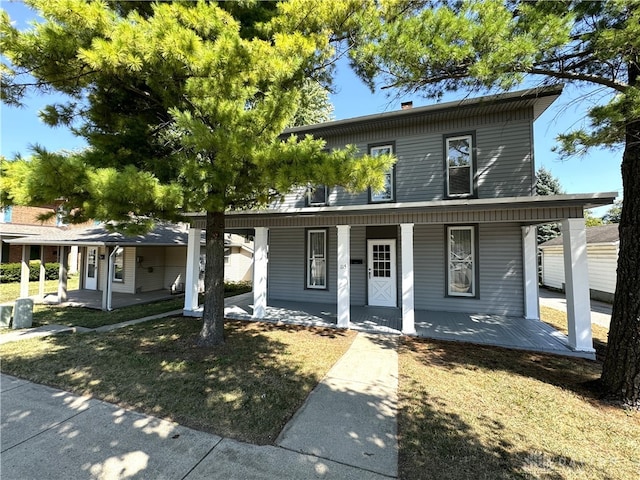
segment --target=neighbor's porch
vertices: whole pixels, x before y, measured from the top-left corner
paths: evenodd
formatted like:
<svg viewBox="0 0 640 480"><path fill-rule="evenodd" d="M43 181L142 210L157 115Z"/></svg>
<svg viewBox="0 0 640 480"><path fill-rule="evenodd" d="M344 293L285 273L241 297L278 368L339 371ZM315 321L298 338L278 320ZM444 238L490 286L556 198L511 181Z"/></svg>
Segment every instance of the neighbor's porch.
<svg viewBox="0 0 640 480"><path fill-rule="evenodd" d="M593 359L595 354L589 352L575 351L570 346L567 336L557 331L542 321L516 317L421 310L415 310L415 336L443 340L465 342ZM337 327L337 305L270 300L264 316L259 321L310 326ZM400 308L357 306L350 306L350 329L362 331L397 334L402 334L402 312ZM248 293L225 300L225 317L229 319L246 320L254 320L253 293Z"/></svg>

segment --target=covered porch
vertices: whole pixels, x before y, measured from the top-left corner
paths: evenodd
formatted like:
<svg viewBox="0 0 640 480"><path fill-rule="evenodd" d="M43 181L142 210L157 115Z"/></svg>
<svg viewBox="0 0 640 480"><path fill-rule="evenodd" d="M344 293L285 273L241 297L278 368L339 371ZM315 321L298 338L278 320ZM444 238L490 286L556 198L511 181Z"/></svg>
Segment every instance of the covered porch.
<svg viewBox="0 0 640 480"><path fill-rule="evenodd" d="M415 336L433 339L464 342L593 359L594 355L589 352L577 351L571 348L567 336L557 331L547 324L539 320L496 315L476 314L422 310L415 310ZM259 320L275 323L325 327L338 327L338 305L271 300L266 308L265 315ZM402 334L402 312L400 308L357 306L350 306L350 329L377 333ZM253 293L248 293L225 300L225 317L229 319L244 320L255 320L254 313Z"/></svg>

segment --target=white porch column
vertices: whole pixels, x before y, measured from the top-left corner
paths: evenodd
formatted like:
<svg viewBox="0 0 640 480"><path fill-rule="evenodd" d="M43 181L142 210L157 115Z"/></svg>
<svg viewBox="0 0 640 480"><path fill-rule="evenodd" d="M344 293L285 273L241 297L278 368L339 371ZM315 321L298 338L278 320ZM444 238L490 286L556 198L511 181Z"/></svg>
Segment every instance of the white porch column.
<svg viewBox="0 0 640 480"><path fill-rule="evenodd" d="M59 270L58 293L58 303L62 303L67 301L67 288L68 266L68 257L69 249L65 246L59 246L60 255L59 256L60 263Z"/></svg>
<svg viewBox="0 0 640 480"><path fill-rule="evenodd" d="M405 334L415 334L414 289L414 223L400 224L401 235L402 283L402 332Z"/></svg>
<svg viewBox="0 0 640 480"><path fill-rule="evenodd" d="M185 286L184 313L188 315L198 309L198 294L200 266L200 249L201 229L195 228L190 228L188 232L187 255L186 263Z"/></svg>
<svg viewBox="0 0 640 480"><path fill-rule="evenodd" d="M350 225L337 225L337 262L338 266L337 279L337 326L341 328L349 328L350 324L350 229Z"/></svg>
<svg viewBox="0 0 640 480"><path fill-rule="evenodd" d="M536 226L522 226L523 269L524 285L524 315L526 319L540 320L539 310L538 273L537 246Z"/></svg>
<svg viewBox="0 0 640 480"><path fill-rule="evenodd" d="M79 266L78 258L79 252L79 245L74 245L70 247L69 272L71 274L77 274Z"/></svg>
<svg viewBox="0 0 640 480"><path fill-rule="evenodd" d="M46 271L44 259L45 259L45 246L41 244L40 251L40 257L39 280L39 298L43 300L45 293L45 289Z"/></svg>
<svg viewBox="0 0 640 480"><path fill-rule="evenodd" d="M569 345L575 350L579 351L594 352L592 340L590 302L585 223L583 218L573 218L562 221L562 228L566 295Z"/></svg>
<svg viewBox="0 0 640 480"><path fill-rule="evenodd" d="M267 253L268 245L268 228L264 227L256 227L254 238L254 254L253 277L253 303L254 307L253 318L261 319L265 317L267 304L267 265L268 257Z"/></svg>
<svg viewBox="0 0 640 480"><path fill-rule="evenodd" d="M22 248L21 271L20 292L20 298L25 298L29 297L29 273L30 245L23 245Z"/></svg>
<svg viewBox="0 0 640 480"><path fill-rule="evenodd" d="M110 308L110 293L112 272L111 257L111 247L107 246L105 250L104 268L100 268L101 276L105 277L104 278L104 283L102 291L102 300L101 307L103 311L108 311ZM99 262L102 264L103 259ZM101 258L103 255L100 255Z"/></svg>

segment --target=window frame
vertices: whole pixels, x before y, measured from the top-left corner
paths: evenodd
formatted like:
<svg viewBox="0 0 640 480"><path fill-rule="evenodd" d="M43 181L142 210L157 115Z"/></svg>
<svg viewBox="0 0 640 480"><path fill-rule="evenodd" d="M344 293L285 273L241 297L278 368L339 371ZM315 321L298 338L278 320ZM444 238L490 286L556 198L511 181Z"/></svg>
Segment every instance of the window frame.
<svg viewBox="0 0 640 480"><path fill-rule="evenodd" d="M390 175L390 184L391 194L389 199L378 199L374 198L374 193L370 187L368 190L368 202L373 204L386 203L391 203L396 201L396 165L395 163L385 175ZM377 149L390 148L390 154L394 155L396 146L394 141L389 142L382 142L368 145L368 154L372 156L372 151Z"/></svg>
<svg viewBox="0 0 640 480"><path fill-rule="evenodd" d="M124 283L125 279L125 247L117 247L116 253L115 253L113 262L112 281L119 283ZM121 258L121 266L120 270L122 278L117 278L116 275L118 273L117 266L118 258Z"/></svg>
<svg viewBox="0 0 640 480"><path fill-rule="evenodd" d="M323 185L317 184L319 185L308 185L306 191L306 207L323 206L328 206L328 190L327 185L321 184ZM312 192L316 189L320 188L324 188L324 200L321 202L312 202Z"/></svg>
<svg viewBox="0 0 640 480"><path fill-rule="evenodd" d="M478 225L447 225L445 228L445 248L446 252L445 257L445 296L457 298L479 298L479 268L478 264L479 254ZM471 281L471 292L465 292L453 291L451 287L451 242L450 240L451 232L455 230L465 230L471 232L471 260L472 264Z"/></svg>
<svg viewBox="0 0 640 480"><path fill-rule="evenodd" d="M453 134L447 134L443 135L443 152L444 174L444 194L446 199L473 198L477 198L477 181L476 177L477 169L476 146L476 136L475 131L469 131L467 132L461 132ZM471 145L470 152L469 193L450 193L450 182L449 150L448 145L451 140L458 140L465 138L470 139Z"/></svg>
<svg viewBox="0 0 640 480"><path fill-rule="evenodd" d="M310 228L305 230L305 289L314 290L328 290L329 281L328 268L329 264L328 257L328 245L329 241L328 236L328 228ZM312 285L311 282L312 275L311 274L311 245L312 247L311 236L313 233L322 233L324 237L324 285Z"/></svg>

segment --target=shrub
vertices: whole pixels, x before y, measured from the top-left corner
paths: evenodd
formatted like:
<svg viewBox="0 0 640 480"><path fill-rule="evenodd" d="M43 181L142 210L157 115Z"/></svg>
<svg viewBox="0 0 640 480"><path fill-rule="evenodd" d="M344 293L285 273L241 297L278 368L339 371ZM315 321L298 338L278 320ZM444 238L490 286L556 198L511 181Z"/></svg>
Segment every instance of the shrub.
<svg viewBox="0 0 640 480"><path fill-rule="evenodd" d="M4 264L0 264L0 282L5 283L13 283L20 282L21 276L21 263L8 263ZM45 276L46 280L58 280L60 263L47 263L45 266ZM40 261L34 261L29 263L29 281L38 281L39 279Z"/></svg>
<svg viewBox="0 0 640 480"><path fill-rule="evenodd" d="M252 290L252 285L250 281L242 281L238 282L225 282L225 293L234 295L248 292Z"/></svg>

